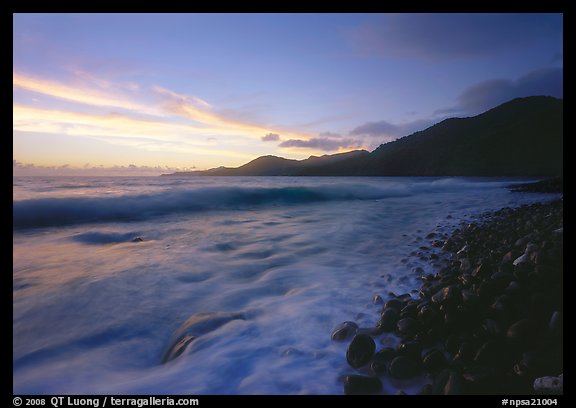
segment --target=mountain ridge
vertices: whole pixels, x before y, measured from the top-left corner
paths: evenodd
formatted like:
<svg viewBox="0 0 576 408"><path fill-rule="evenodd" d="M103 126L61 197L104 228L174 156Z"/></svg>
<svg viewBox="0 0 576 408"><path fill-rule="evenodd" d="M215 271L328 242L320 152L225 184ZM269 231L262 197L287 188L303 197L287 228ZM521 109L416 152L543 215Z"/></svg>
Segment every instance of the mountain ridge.
<svg viewBox="0 0 576 408"><path fill-rule="evenodd" d="M286 159L278 156L261 156L237 168L222 167L203 171L174 173L169 175L232 176L531 176L555 176L563 174L563 100L548 96L532 96L510 100L476 116L461 118L447 118L425 129L381 145L371 152L363 150L320 156L312 156L303 160Z"/></svg>

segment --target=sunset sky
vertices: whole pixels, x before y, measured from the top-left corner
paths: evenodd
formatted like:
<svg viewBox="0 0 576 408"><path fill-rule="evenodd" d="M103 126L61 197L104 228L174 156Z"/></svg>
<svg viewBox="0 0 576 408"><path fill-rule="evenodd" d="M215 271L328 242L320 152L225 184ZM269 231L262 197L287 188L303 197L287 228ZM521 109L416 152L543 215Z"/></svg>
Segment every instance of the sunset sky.
<svg viewBox="0 0 576 408"><path fill-rule="evenodd" d="M563 96L563 19L561 14L82 14L15 14L13 20L13 154L15 174L54 172L117 172L152 174L168 170L238 166L258 156L270 154L296 159L363 148L371 151L380 144L423 129L449 116L472 116L515 97L534 95Z"/></svg>

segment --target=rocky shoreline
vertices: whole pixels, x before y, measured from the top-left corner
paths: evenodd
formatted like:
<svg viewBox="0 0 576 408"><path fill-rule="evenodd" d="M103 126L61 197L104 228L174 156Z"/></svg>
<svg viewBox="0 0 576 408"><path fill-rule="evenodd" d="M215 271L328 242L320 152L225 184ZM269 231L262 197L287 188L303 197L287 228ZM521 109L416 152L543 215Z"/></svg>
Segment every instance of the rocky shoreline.
<svg viewBox="0 0 576 408"><path fill-rule="evenodd" d="M417 393L422 395L479 394L500 395L562 394L563 363L563 202L562 198L549 202L504 209L480 216L474 223L464 223L448 237L433 233L427 235L431 246L441 249L442 266L436 273L423 276L418 295L387 295L376 328L362 329L353 322L344 322L333 330L332 339L336 341L350 341L346 354L347 363L359 373L342 377L345 394L380 394L386 381L407 380L425 375L426 383ZM394 333L401 340L397 347L384 347L378 350L376 340L385 333ZM531 191L529 186L522 191Z"/></svg>

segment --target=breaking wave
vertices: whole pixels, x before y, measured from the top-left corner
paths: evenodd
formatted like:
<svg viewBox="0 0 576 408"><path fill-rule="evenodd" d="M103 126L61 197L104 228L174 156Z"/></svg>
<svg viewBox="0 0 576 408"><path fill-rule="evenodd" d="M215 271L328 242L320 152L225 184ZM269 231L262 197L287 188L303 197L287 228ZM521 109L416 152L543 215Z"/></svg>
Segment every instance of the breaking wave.
<svg viewBox="0 0 576 408"><path fill-rule="evenodd" d="M430 182L425 182L408 185L404 183L391 183L381 188L366 184L346 184L309 187L278 187L274 188L242 187L207 187L188 190L176 190L144 194L107 197L73 197L28 199L13 202L13 228L18 229L102 222L127 222L147 219L153 217L177 212L181 213L220 210L243 210L266 206L299 204L334 201L359 200L376 200L391 197L410 196L414 194L447 191L473 186L478 189L478 183L452 179L441 179Z"/></svg>

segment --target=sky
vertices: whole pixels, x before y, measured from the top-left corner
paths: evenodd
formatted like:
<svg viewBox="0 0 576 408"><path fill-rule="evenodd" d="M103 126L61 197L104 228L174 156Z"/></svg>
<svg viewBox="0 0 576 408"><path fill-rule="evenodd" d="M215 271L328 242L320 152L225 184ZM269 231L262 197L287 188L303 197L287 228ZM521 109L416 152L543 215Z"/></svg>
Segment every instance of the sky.
<svg viewBox="0 0 576 408"><path fill-rule="evenodd" d="M543 95L563 98L563 14L406 14L13 14L13 174L157 174L168 171L204 169L222 166L236 167L264 154L298 159L359 149L373 150L380 145L428 127L448 117L471 117L516 97Z"/></svg>

